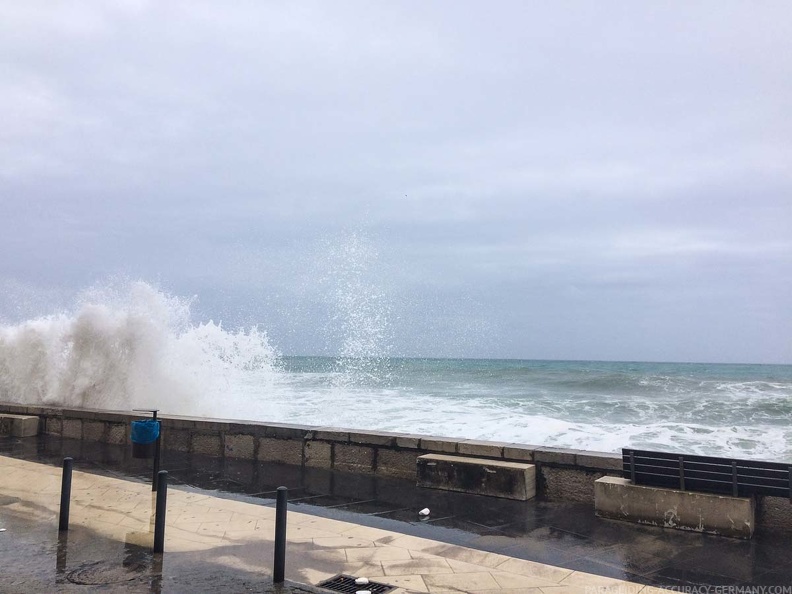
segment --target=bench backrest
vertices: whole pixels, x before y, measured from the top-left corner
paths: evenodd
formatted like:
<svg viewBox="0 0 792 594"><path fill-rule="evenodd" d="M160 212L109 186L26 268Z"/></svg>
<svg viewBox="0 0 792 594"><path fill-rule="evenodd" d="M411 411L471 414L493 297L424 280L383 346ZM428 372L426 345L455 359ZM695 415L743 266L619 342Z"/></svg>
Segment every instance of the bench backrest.
<svg viewBox="0 0 792 594"><path fill-rule="evenodd" d="M792 464L743 460L630 449L626 448L622 450L623 462L623 476L637 485L657 486L685 490L726 494L734 496L766 495L789 498L792 502Z"/></svg>

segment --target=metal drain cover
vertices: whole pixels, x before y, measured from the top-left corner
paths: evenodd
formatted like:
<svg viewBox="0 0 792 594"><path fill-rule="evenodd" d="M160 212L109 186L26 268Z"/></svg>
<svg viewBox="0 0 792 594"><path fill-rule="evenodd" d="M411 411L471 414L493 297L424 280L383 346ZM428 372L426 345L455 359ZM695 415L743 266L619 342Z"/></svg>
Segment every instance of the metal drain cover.
<svg viewBox="0 0 792 594"><path fill-rule="evenodd" d="M140 563L134 563L124 566L100 561L98 562L87 563L68 573L66 577L69 582L81 585L103 585L120 583L133 580L137 578L148 569L146 566Z"/></svg>
<svg viewBox="0 0 792 594"><path fill-rule="evenodd" d="M355 585L355 577L342 574L339 575L324 581L318 584L319 587L346 594L353 594L360 590L367 590L374 594L384 594L397 588L391 585L370 581L365 585Z"/></svg>

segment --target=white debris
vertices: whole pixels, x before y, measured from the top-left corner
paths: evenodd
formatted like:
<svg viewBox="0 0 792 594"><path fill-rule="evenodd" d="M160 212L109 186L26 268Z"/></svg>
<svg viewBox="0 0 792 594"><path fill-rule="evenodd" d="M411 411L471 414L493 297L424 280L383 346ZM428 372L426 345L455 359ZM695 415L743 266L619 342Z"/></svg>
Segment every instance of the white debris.
<svg viewBox="0 0 792 594"><path fill-rule="evenodd" d="M356 594L371 594L371 591L369 590L360 590L356 591Z"/></svg>
<svg viewBox="0 0 792 594"><path fill-rule="evenodd" d="M365 577L359 577L355 579L355 584L358 585L364 585L369 584L369 579Z"/></svg>
<svg viewBox="0 0 792 594"><path fill-rule="evenodd" d="M430 513L430 509L428 508L424 508L418 512L419 514L419 516L428 516Z"/></svg>

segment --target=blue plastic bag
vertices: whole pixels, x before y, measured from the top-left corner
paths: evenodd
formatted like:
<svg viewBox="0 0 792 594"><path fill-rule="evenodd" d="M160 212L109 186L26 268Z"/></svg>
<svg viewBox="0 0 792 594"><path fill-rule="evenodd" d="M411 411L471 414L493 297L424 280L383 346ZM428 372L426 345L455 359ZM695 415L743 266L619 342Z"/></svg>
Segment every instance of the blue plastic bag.
<svg viewBox="0 0 792 594"><path fill-rule="evenodd" d="M146 420L132 421L131 424L131 439L133 443L144 444L154 443L159 435L159 421L151 419Z"/></svg>

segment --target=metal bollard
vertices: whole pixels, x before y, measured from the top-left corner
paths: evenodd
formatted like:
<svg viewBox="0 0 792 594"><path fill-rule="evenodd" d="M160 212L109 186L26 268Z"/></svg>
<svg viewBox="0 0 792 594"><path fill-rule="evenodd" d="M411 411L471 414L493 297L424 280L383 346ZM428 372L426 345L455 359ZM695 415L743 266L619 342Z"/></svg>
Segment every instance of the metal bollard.
<svg viewBox="0 0 792 594"><path fill-rule="evenodd" d="M71 485L72 481L73 458L67 456L63 461L63 468L61 494L59 524L59 531L64 531L68 530L69 524L70 498Z"/></svg>
<svg viewBox="0 0 792 594"><path fill-rule="evenodd" d="M277 488L276 509L275 540L273 582L277 584L283 583L285 579L286 530L287 516L287 507L288 489L282 486Z"/></svg>
<svg viewBox="0 0 792 594"><path fill-rule="evenodd" d="M164 553L164 539L166 512L167 488L167 481L168 471L160 471L156 480L157 488L155 519L154 542L153 553Z"/></svg>
<svg viewBox="0 0 792 594"><path fill-rule="evenodd" d="M153 411L153 419L157 420L158 426L158 435L155 444L155 452L153 470L152 491L157 491L158 487L158 478L160 470L161 442L162 422L157 419L157 411Z"/></svg>

